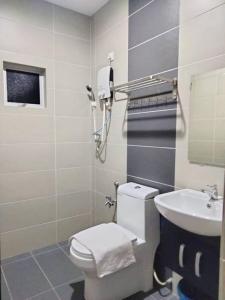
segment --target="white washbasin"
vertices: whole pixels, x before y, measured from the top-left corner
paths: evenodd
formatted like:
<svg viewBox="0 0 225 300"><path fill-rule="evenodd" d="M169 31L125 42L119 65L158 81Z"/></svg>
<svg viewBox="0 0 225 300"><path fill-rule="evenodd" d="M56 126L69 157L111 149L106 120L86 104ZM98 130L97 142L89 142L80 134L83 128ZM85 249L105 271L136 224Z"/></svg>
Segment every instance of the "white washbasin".
<svg viewBox="0 0 225 300"><path fill-rule="evenodd" d="M211 207L206 206L209 204L209 197L207 194L189 189L184 189L182 190L176 191L159 195L155 197L155 203L158 210L163 216L171 222L180 227L191 232L202 235L211 236L217 236L221 235L222 229L222 219L223 201L219 200L214 202L210 202Z"/></svg>

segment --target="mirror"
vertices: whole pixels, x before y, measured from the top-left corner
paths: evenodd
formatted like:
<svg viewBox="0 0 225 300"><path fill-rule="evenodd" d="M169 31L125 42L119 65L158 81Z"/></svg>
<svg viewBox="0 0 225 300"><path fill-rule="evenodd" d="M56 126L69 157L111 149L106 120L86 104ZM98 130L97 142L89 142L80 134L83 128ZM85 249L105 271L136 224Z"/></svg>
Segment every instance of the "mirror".
<svg viewBox="0 0 225 300"><path fill-rule="evenodd" d="M194 163L205 164L224 167L225 165L225 68L201 74L193 75L191 79L191 88L190 111L189 134L188 153L189 161Z"/></svg>

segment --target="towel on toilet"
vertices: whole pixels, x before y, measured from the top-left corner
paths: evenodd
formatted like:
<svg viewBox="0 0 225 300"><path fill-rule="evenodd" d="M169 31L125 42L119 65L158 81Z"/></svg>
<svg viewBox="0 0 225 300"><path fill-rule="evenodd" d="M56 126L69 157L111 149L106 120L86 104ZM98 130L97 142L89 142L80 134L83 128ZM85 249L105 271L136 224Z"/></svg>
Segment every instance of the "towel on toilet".
<svg viewBox="0 0 225 300"><path fill-rule="evenodd" d="M98 225L82 231L72 236L70 240L75 239L81 244L87 248L92 254L94 258L96 263L97 275L100 278L113 273L126 267L136 262L133 250L132 242L128 236L120 228L120 226L114 223L110 223L108 224L104 224Z"/></svg>

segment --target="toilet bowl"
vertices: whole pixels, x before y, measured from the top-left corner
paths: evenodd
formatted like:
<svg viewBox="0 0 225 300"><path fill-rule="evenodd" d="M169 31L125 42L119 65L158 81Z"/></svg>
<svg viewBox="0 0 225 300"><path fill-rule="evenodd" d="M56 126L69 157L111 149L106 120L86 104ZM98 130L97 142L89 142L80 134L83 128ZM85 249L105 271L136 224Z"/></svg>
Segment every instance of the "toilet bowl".
<svg viewBox="0 0 225 300"><path fill-rule="evenodd" d="M70 250L70 257L72 261L85 275L85 300L121 300L140 291L149 291L153 286L153 268L155 252L159 242L159 216L152 198L157 193L155 189L148 188L134 183L128 183L121 186L118 191L117 216L118 229L123 231L130 240L133 247L136 263L114 273L101 278L98 277L94 258L91 251L74 239L71 241Z"/></svg>

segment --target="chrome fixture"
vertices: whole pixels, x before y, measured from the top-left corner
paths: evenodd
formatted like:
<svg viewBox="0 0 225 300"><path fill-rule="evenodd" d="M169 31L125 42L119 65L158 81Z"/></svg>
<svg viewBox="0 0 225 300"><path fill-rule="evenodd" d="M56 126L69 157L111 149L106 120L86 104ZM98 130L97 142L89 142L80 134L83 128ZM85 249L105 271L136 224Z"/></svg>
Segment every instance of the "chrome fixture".
<svg viewBox="0 0 225 300"><path fill-rule="evenodd" d="M115 86L111 88L111 91L115 93L124 93L130 97L130 93L144 88L149 88L157 85L166 84L172 84L172 89L167 93L172 93L172 97L174 101L175 99L176 101L178 92L177 87L177 79L175 78L172 79L163 77L158 75L150 75L139 79L130 81L126 83ZM162 92L163 95L166 92ZM149 98L152 95L148 95Z"/></svg>
<svg viewBox="0 0 225 300"><path fill-rule="evenodd" d="M206 187L208 188L200 190L204 193L205 193L210 197L209 201L217 201L221 199L221 198L218 194L218 189L216 184L212 185L207 185Z"/></svg>
<svg viewBox="0 0 225 300"><path fill-rule="evenodd" d="M111 198L113 197L109 196L106 196L105 199L106 199L105 206L108 206L110 208L115 205L115 203L116 201Z"/></svg>

